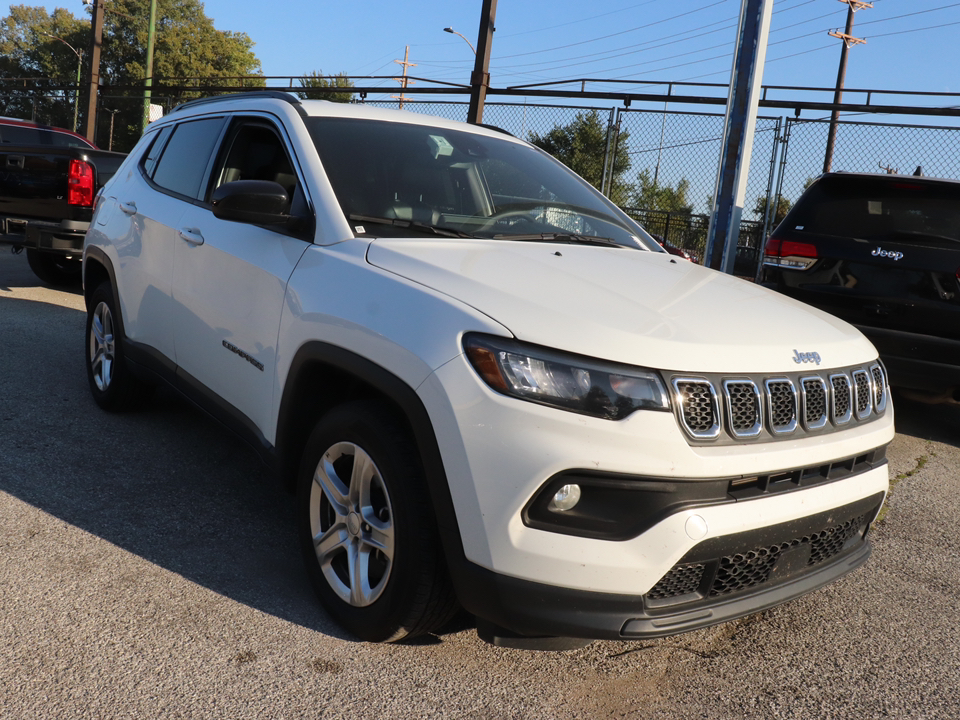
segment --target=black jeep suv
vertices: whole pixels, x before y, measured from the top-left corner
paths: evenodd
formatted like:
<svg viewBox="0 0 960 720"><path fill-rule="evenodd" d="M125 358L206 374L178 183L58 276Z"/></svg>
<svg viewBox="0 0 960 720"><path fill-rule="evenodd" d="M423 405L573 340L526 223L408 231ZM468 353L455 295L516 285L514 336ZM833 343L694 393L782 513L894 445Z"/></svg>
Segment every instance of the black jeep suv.
<svg viewBox="0 0 960 720"><path fill-rule="evenodd" d="M912 176L835 173L822 175L805 192L765 244L761 283L852 323L873 342L887 368L891 385L928 394L937 399L960 402L960 182Z"/></svg>

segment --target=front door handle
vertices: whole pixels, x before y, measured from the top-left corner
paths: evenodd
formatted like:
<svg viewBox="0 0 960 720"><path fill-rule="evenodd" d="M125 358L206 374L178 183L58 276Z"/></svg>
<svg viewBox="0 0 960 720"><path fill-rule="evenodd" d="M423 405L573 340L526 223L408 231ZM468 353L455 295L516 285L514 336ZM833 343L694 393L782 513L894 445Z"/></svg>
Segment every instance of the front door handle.
<svg viewBox="0 0 960 720"><path fill-rule="evenodd" d="M193 228L181 228L178 232L180 238L188 243L195 245L201 245L204 243L204 239L199 229Z"/></svg>

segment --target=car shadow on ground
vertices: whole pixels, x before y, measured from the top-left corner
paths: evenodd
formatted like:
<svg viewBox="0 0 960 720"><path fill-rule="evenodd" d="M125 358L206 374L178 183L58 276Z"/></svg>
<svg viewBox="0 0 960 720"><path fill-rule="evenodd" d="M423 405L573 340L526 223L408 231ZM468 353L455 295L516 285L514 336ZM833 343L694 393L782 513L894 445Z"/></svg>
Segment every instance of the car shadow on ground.
<svg viewBox="0 0 960 720"><path fill-rule="evenodd" d="M8 245L0 244L0 269L2 276L0 280L0 292L11 292L15 289L22 289L35 288L39 286L82 296L82 284L79 278L74 282L66 284L53 286L44 284L32 271L29 267L25 253L12 253Z"/></svg>
<svg viewBox="0 0 960 720"><path fill-rule="evenodd" d="M246 444L168 389L159 389L145 409L116 415L99 410L90 396L83 361L84 314L78 310L4 297L0 331L8 340L0 349L0 359L6 368L22 367L25 371L0 377L0 419L5 425L5 448L0 454L0 490L145 560L233 600L282 619L340 639L351 640L322 610L307 580L294 530L294 501Z"/></svg>

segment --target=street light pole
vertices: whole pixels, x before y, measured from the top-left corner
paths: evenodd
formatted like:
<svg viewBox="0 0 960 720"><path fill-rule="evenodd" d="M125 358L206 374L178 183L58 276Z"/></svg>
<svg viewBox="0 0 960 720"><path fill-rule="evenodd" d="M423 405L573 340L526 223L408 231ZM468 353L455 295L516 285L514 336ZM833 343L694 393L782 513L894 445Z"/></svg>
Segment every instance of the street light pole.
<svg viewBox="0 0 960 720"><path fill-rule="evenodd" d="M476 57L476 50L467 38L462 34L456 31L452 27L443 28L445 32L454 34L459 36L467 43L471 50Z"/></svg>
<svg viewBox="0 0 960 720"><path fill-rule="evenodd" d="M74 96L74 113L72 131L77 132L78 112L78 108L82 63L82 53L75 48L69 43L62 38L46 32L40 32L42 34L59 41L66 45L78 58Z"/></svg>

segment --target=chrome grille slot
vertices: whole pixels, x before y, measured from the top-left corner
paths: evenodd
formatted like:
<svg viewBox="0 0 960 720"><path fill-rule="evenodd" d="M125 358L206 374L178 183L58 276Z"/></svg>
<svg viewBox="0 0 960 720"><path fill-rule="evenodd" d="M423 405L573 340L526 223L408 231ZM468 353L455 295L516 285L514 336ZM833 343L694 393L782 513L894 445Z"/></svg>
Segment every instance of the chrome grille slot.
<svg viewBox="0 0 960 720"><path fill-rule="evenodd" d="M777 434L783 434L792 433L797 427L797 392L791 380L784 378L778 378L765 381L768 416L771 431Z"/></svg>
<svg viewBox="0 0 960 720"><path fill-rule="evenodd" d="M862 419L868 416L872 409L873 402L871 385L868 373L863 370L858 370L853 372L853 379L855 395L855 402L856 418Z"/></svg>
<svg viewBox="0 0 960 720"><path fill-rule="evenodd" d="M849 379L845 374L830 375L831 390L832 392L832 419L835 424L844 424L850 421L852 414L853 406L851 398L851 384Z"/></svg>
<svg viewBox="0 0 960 720"><path fill-rule="evenodd" d="M681 420L688 434L695 438L716 438L720 432L720 417L717 394L713 386L709 381L699 378L674 378L672 382L677 398L678 405L681 409Z"/></svg>
<svg viewBox="0 0 960 720"><path fill-rule="evenodd" d="M822 377L806 377L801 380L802 415L804 428L808 430L820 429L825 426L829 419L827 386Z"/></svg>
<svg viewBox="0 0 960 720"><path fill-rule="evenodd" d="M887 395L887 388L884 370L878 362L870 368L873 383L874 395L874 406L875 410L878 414L884 412L886 407Z"/></svg>
<svg viewBox="0 0 960 720"><path fill-rule="evenodd" d="M738 438L755 437L762 431L762 420L760 394L756 384L749 380L726 380L723 385L730 432Z"/></svg>

